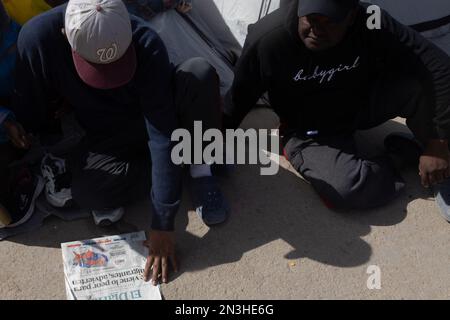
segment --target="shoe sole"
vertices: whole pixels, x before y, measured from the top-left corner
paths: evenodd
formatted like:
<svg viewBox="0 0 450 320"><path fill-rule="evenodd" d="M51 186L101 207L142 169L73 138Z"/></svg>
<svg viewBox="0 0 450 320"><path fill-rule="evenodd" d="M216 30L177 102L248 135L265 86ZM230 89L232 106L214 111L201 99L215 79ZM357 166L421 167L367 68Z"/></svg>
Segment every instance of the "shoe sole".
<svg viewBox="0 0 450 320"><path fill-rule="evenodd" d="M17 222L13 224L7 225L6 228L12 228L20 225L28 221L33 214L35 210L35 206L36 200L43 190L44 189L45 183L41 177L37 176L35 177L39 180L38 181L34 194L33 193L32 203L26 214Z"/></svg>
<svg viewBox="0 0 450 320"><path fill-rule="evenodd" d="M92 213L95 225L99 226L100 227L108 227L120 221L123 217L125 213L126 212L122 209L121 211L114 220L107 218L102 219L97 217L94 213Z"/></svg>
<svg viewBox="0 0 450 320"><path fill-rule="evenodd" d="M225 207L226 213L224 218L222 221L213 223L207 223L203 217L203 216L199 211L198 209L195 210L197 215L203 222L206 226L211 227L218 226L223 224L227 222L230 214L230 209L229 205L225 205Z"/></svg>
<svg viewBox="0 0 450 320"><path fill-rule="evenodd" d="M62 208L60 209L68 208L72 207L74 204L73 198L68 198L64 200L60 200L56 197L53 197L46 189L45 191L45 195L48 203L52 206L56 208Z"/></svg>
<svg viewBox="0 0 450 320"><path fill-rule="evenodd" d="M113 222L110 220L103 220L95 224L97 225L97 226L102 228L111 226L112 225L117 222L119 221Z"/></svg>

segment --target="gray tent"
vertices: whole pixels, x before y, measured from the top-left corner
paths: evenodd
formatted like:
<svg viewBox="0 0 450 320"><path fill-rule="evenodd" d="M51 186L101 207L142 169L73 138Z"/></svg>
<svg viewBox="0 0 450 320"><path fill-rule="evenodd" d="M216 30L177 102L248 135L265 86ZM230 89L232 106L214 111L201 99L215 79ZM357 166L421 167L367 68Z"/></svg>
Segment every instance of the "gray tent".
<svg viewBox="0 0 450 320"><path fill-rule="evenodd" d="M195 0L192 11L185 15L179 13L175 10L170 10L160 14L148 21L152 27L160 36L166 45L171 60L174 64L178 64L187 59L200 56L206 58L216 69L220 77L221 94L224 95L229 89L233 80L233 67L241 52L241 46L232 33L229 28L223 17L212 0Z"/></svg>
<svg viewBox="0 0 450 320"><path fill-rule="evenodd" d="M171 61L177 64L189 58L200 56L206 58L216 69L220 77L222 96L228 91L233 81L233 66L240 55L247 32L248 25L257 21L261 18L279 7L280 0L193 0L193 10L185 15L181 14L174 10L170 10L157 15L148 22L158 33L165 43L168 50Z"/></svg>
<svg viewBox="0 0 450 320"><path fill-rule="evenodd" d="M438 45L450 54L450 0L364 0L367 2L375 4L386 10L394 17L404 24L411 26L423 33L423 35ZM252 23L256 22L261 16L278 8L280 4L280 0L213 0L235 36L242 45L247 33L247 26ZM285 2L298 1L296 0L281 0Z"/></svg>
<svg viewBox="0 0 450 320"><path fill-rule="evenodd" d="M280 0L214 0L215 4L229 26L237 40L243 45L247 32L248 25L256 22L265 15L279 8L280 4Z"/></svg>
<svg viewBox="0 0 450 320"><path fill-rule="evenodd" d="M450 55L450 0L429 0L425 1L421 0L368 0L366 1L378 5L390 13L395 18L404 24L412 27L423 34L427 38L442 48Z"/></svg>

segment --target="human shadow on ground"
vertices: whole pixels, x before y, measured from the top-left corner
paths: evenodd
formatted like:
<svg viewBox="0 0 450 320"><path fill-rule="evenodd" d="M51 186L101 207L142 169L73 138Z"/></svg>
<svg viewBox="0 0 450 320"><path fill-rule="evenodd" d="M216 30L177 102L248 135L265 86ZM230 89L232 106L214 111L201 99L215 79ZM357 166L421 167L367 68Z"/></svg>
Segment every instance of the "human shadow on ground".
<svg viewBox="0 0 450 320"><path fill-rule="evenodd" d="M258 166L237 167L231 178L223 180L223 188L232 206L230 220L223 226L212 228L201 238L185 232L179 232L178 241L185 271L193 271L228 263L239 261L245 253L281 239L290 245L293 249L288 255L280 255L280 259L309 259L325 264L340 267L353 267L362 265L369 261L372 253L371 246L362 238L371 232L372 226L391 226L401 223L406 217L408 204L416 199L429 198L429 192L421 187L416 168L410 168L402 173L407 183L407 187L400 197L390 204L373 210L338 213L327 209L310 185L291 171L281 168L276 176L260 176ZM358 132L356 139L362 153L370 156L382 152L383 137L392 132L408 132L406 126L395 121L390 121L382 126L366 132ZM181 216L177 224L186 226L188 222L186 216ZM268 128L273 127L268 120L266 124Z"/></svg>

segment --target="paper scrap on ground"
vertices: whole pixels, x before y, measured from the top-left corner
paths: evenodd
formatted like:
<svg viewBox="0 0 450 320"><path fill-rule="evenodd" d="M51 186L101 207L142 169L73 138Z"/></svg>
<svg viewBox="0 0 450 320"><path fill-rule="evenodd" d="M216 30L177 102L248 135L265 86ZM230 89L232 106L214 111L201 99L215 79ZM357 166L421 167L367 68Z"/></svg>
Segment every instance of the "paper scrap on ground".
<svg viewBox="0 0 450 320"><path fill-rule="evenodd" d="M143 282L143 275L148 249L142 244L146 239L145 232L137 232L88 240L65 243L61 244L63 259L67 299L72 300L161 300L159 286L155 287L150 282Z"/></svg>

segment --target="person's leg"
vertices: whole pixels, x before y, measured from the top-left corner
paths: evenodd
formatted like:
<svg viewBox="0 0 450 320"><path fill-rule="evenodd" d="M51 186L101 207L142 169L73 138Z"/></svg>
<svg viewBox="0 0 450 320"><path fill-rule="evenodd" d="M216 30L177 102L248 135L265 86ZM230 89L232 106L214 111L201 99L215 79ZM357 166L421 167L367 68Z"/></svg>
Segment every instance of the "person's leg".
<svg viewBox="0 0 450 320"><path fill-rule="evenodd" d="M193 138L195 136L194 123L201 120L203 132L209 129L221 129L221 104L219 88L219 79L215 70L205 59L199 58L194 58L186 61L178 66L175 72L175 101L177 108L181 127L187 129ZM228 205L222 194L217 182L212 175L210 166L202 162L202 164L191 165L191 189L196 210L206 224L213 225L221 223L226 220L228 213ZM194 155L195 150L193 145L191 154ZM201 151L203 155L203 147Z"/></svg>
<svg viewBox="0 0 450 320"><path fill-rule="evenodd" d="M182 127L186 129L193 135L194 133L194 121L201 121L203 130L214 129L221 129L221 103L219 89L219 81L218 76L214 68L203 58L194 58L188 60L177 66L175 73L175 99L180 121Z"/></svg>
<svg viewBox="0 0 450 320"><path fill-rule="evenodd" d="M404 187L404 183L387 158L383 157L372 159L365 159L358 154L353 135L342 135L326 138L308 139L295 136L288 138L284 149L285 155L296 170L309 182L329 208L339 210L360 209L368 209L384 205L396 198Z"/></svg>
<svg viewBox="0 0 450 320"><path fill-rule="evenodd" d="M123 129L118 135L107 137L86 138L68 160L68 166L70 171L72 192L74 202L82 208L96 211L113 210L123 207L135 201L150 198L151 180L151 161L147 145L146 139L129 140L135 134Z"/></svg>
<svg viewBox="0 0 450 320"><path fill-rule="evenodd" d="M210 129L221 129L220 94L218 88L218 76L214 69L205 59L199 58L194 58L186 61L178 66L176 70L176 84L175 103L176 103L181 126L189 131L192 137L194 137L194 126L195 122L201 122L203 131ZM204 176L211 176L211 171L206 164L196 164L191 166L191 174L195 179ZM193 148L192 152L196 152Z"/></svg>

